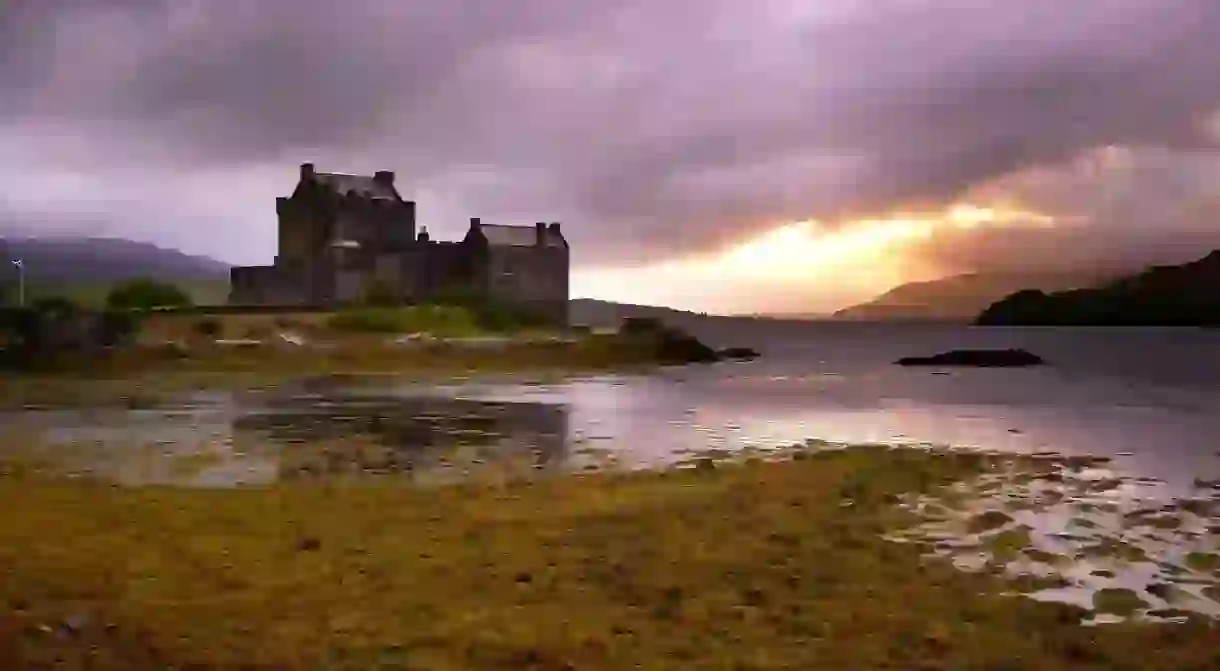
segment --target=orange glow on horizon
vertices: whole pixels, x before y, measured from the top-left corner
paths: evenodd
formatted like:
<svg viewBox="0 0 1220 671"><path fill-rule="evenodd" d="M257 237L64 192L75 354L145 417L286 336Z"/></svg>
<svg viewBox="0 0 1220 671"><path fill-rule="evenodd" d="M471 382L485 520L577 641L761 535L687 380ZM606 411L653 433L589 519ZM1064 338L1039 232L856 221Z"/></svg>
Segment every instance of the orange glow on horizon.
<svg viewBox="0 0 1220 671"><path fill-rule="evenodd" d="M934 279L944 274L922 262L914 252L917 244L944 232L992 227L1053 227L1057 219L1012 205L981 206L962 202L937 213L899 213L827 224L812 219L781 225L750 240L720 252L666 261L641 268L576 271L573 284L574 295L631 303L645 303L712 312L829 311L867 299L904 282Z"/></svg>

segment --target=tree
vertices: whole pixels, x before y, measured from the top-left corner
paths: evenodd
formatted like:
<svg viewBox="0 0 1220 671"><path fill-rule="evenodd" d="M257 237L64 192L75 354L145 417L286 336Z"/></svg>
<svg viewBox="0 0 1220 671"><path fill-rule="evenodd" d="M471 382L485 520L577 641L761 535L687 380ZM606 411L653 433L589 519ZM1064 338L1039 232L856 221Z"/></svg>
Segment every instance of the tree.
<svg viewBox="0 0 1220 671"><path fill-rule="evenodd" d="M158 281L150 278L140 278L116 285L109 292L106 299L107 308L112 310L143 311L165 307L189 307L193 305L191 298L175 285Z"/></svg>

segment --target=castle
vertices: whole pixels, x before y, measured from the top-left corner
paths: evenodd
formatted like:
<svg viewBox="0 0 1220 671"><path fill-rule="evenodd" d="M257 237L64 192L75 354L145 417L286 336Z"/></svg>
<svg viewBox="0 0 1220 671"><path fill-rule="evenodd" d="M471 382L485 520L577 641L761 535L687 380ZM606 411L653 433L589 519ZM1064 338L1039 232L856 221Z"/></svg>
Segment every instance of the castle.
<svg viewBox="0 0 1220 671"><path fill-rule="evenodd" d="M464 239L455 242L431 240L425 227L417 231L415 202L402 199L394 185L394 172L380 171L371 176L317 172L312 163L301 164L299 181L291 196L276 198L278 222L278 252L272 265L231 268L229 303L240 305L295 305L317 307L336 306L360 301L375 289L405 304L425 302L442 292L456 291L497 302L515 305L556 323L566 323L569 292L569 248L558 223L537 223L532 226L488 225L473 217Z"/></svg>

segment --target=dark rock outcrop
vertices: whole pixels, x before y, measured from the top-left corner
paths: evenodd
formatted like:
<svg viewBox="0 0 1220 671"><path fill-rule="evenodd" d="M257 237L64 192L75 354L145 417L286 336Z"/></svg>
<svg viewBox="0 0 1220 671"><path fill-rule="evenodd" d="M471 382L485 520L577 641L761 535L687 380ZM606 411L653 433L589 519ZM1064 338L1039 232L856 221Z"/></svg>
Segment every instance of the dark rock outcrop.
<svg viewBox="0 0 1220 671"><path fill-rule="evenodd" d="M954 350L926 357L904 357L894 363L903 366L946 366L969 367L1021 367L1042 365L1046 363L1041 357L1021 349L1002 349L998 350Z"/></svg>
<svg viewBox="0 0 1220 671"><path fill-rule="evenodd" d="M635 316L622 318L620 326L620 333L627 335L654 335L663 332L666 328L661 320L655 317L642 317Z"/></svg>
<svg viewBox="0 0 1220 671"><path fill-rule="evenodd" d="M676 329L666 328L657 334L657 356L662 363L669 364L700 363L712 363L720 360L718 352L692 335Z"/></svg>
<svg viewBox="0 0 1220 671"><path fill-rule="evenodd" d="M751 360L760 356L759 352L751 348L745 347L732 347L723 349L718 352L719 357L723 359L734 360Z"/></svg>
<svg viewBox="0 0 1220 671"><path fill-rule="evenodd" d="M758 353L748 348L732 348L722 351L718 351L684 330L666 325L661 320L650 317L630 317L623 320L620 327L620 335L632 343L638 344L652 351L652 355L662 364L675 365L694 363L713 363L727 358L744 359L756 357Z"/></svg>

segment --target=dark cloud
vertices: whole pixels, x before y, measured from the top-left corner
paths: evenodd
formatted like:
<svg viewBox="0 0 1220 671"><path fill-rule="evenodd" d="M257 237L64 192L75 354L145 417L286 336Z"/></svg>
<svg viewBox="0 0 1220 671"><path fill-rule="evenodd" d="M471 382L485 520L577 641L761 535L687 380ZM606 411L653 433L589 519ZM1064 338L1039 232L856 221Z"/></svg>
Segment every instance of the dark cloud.
<svg viewBox="0 0 1220 671"><path fill-rule="evenodd" d="M1202 118L1220 104L1220 4L1212 0L1038 0L956 3L913 0L836 1L834 10L792 0L630 0L584 3L550 0L511 3L492 0L219 3L182 0L44 0L7 4L0 19L0 132L26 153L0 158L0 176L87 172L96 191L136 180L149 202L94 200L94 218L143 219L128 228L208 253L229 254L251 225L271 226L269 198L289 188L298 162L308 159L332 170L396 169L423 209L455 223L467 216L563 219L585 263L634 261L707 249L788 218L840 217L943 202L1001 176L1061 162L1097 145L1163 146L1188 151L1211 145L1199 131ZM54 207L0 190L0 209L51 220ZM208 218L207 231L159 222ZM1069 209L1087 193L1059 195ZM1138 226L1167 227L1167 218Z"/></svg>

